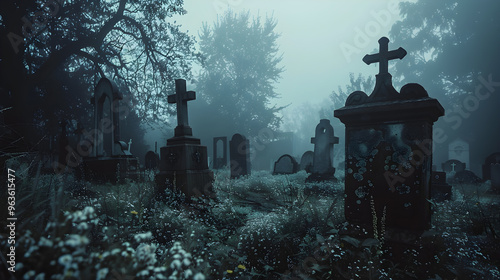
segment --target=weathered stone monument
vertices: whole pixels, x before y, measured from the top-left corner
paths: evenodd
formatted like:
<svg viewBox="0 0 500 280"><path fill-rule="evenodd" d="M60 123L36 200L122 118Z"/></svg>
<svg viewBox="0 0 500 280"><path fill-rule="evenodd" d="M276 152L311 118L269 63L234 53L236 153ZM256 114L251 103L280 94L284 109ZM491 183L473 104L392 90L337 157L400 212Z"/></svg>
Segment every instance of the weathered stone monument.
<svg viewBox="0 0 500 280"><path fill-rule="evenodd" d="M155 170L159 167L160 159L159 155L153 151L148 151L145 155L145 169L148 170Z"/></svg>
<svg viewBox="0 0 500 280"><path fill-rule="evenodd" d="M227 166L227 162L228 158L227 153L227 137L223 136L225 137L214 137L213 140L213 169L220 169L226 166ZM222 144L222 148L218 146L219 143Z"/></svg>
<svg viewBox="0 0 500 280"><path fill-rule="evenodd" d="M468 143L460 138L458 138L448 144L448 159L452 159L457 160L465 164L465 169L469 169L470 171L470 162L469 147L469 143Z"/></svg>
<svg viewBox="0 0 500 280"><path fill-rule="evenodd" d="M304 170L308 173L311 173L314 159L314 152L312 151L306 151L302 156L300 162L300 170Z"/></svg>
<svg viewBox="0 0 500 280"><path fill-rule="evenodd" d="M125 178L137 179L139 174L139 162L137 158L130 153L128 144L120 140L120 112L119 101L123 98L116 85L110 80L106 78L101 78L96 87L91 102L94 106L94 122L93 139L87 139L92 142L92 146L90 156L84 157L78 175L87 180L101 182L116 182Z"/></svg>
<svg viewBox="0 0 500 280"><path fill-rule="evenodd" d="M201 141L193 136L191 127L189 127L187 102L191 100L195 100L196 96L194 91L186 91L186 82L183 78L175 80L176 93L168 96L168 103L175 103L177 107L177 125L174 131L174 137L167 139L167 145L160 148L160 172L156 175L156 180L159 196L167 186L182 192L188 197L213 196L212 188L213 174L208 168L207 150L206 146L201 146Z"/></svg>
<svg viewBox="0 0 500 280"><path fill-rule="evenodd" d="M311 171L311 175L306 179L307 182L322 181L327 181L329 180L334 181L336 180L334 176L335 170L333 166L332 158L333 154L333 145L339 143L339 138L334 136L334 131L328 119L322 119L316 127L315 132L315 137L311 138L311 141L314 145L314 154L313 163Z"/></svg>
<svg viewBox="0 0 500 280"><path fill-rule="evenodd" d="M250 153L250 149L249 140L240 134L234 134L230 142L230 164L231 178L237 178L241 176L250 175L251 173Z"/></svg>
<svg viewBox="0 0 500 280"><path fill-rule="evenodd" d="M405 49L388 50L389 39L382 37L379 41L380 50L378 54L366 55L362 60L368 64L379 62L379 72L376 76L376 86L369 96L363 91L354 91L347 99L344 107L334 111L334 116L340 119L346 126L346 136L345 205L344 210L347 221L351 224L360 225L368 229L373 229L373 221L372 202L379 222L382 216L386 212L385 224L388 229L399 229L394 234L400 234L402 229L408 232L419 232L429 228L431 221L430 196L433 124L439 117L444 115L444 109L436 99L429 97L422 85L410 83L402 87L399 94L392 85L392 77L388 70L388 60L401 59L406 55Z"/></svg>
<svg viewBox="0 0 500 280"><path fill-rule="evenodd" d="M490 155L486 158L484 163L482 167L483 179L484 181L491 180L491 184L492 190L493 192L500 193L500 152L498 152Z"/></svg>
<svg viewBox="0 0 500 280"><path fill-rule="evenodd" d="M295 159L291 156L287 154L286 154L282 156L275 162L274 166L273 175L280 174L292 174L297 173L299 169L299 165Z"/></svg>
<svg viewBox="0 0 500 280"><path fill-rule="evenodd" d="M462 171L466 169L466 164L458 160L454 159L450 159L442 163L442 170L447 173L447 175L448 177L453 176L458 172Z"/></svg>
<svg viewBox="0 0 500 280"><path fill-rule="evenodd" d="M452 191L452 186L447 183L446 180L446 173L444 172L432 171L431 174L431 198L435 201L440 202L451 199Z"/></svg>

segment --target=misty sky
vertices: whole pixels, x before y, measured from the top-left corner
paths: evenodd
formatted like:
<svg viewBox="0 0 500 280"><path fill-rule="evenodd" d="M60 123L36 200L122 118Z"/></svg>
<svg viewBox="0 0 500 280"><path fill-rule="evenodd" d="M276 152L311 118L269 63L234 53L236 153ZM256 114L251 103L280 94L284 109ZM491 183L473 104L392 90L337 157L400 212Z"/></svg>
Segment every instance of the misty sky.
<svg viewBox="0 0 500 280"><path fill-rule="evenodd" d="M229 8L237 12L241 11L250 10L251 14L260 16L273 15L277 22L276 31L282 35L278 40L279 48L283 55L282 66L286 67L281 80L276 85L276 90L282 97L274 101L278 105L292 104L290 109L306 102L313 104L318 104L326 100L333 90L349 83L349 73L362 73L366 75L375 75L379 69L376 64L368 66L361 61L362 57L378 48L377 40L383 36L387 36L393 22L399 19L398 0L343 1L323 0L308 1L300 0L221 0L200 1L196 0L184 0L184 7L188 13L182 16L176 16L175 20L182 25L184 30L189 30L189 34L198 36L198 32L201 28L203 22L207 22L211 25L217 18L218 14L222 14ZM390 44L388 48L393 49L398 47Z"/></svg>

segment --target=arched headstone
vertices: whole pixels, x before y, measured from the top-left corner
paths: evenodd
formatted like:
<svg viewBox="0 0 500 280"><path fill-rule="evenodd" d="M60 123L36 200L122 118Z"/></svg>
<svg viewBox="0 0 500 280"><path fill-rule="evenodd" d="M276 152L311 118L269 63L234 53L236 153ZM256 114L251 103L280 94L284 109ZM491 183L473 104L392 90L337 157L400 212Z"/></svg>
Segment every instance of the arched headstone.
<svg viewBox="0 0 500 280"><path fill-rule="evenodd" d="M300 170L304 170L308 173L311 173L314 159L314 152L312 151L306 151L302 156L300 162Z"/></svg>
<svg viewBox="0 0 500 280"><path fill-rule="evenodd" d="M315 132L315 137L311 138L311 141L314 145L314 155L313 164L311 172L312 173L307 179L307 181L316 181L335 180L334 174L336 169L333 166L332 158L333 154L333 145L338 144L339 140L338 137L335 137L333 128L330 123L330 120L326 119L322 119L316 127Z"/></svg>
<svg viewBox="0 0 500 280"><path fill-rule="evenodd" d="M276 162L275 161L273 174L292 174L298 172L299 167L297 161L291 156L287 154L281 156Z"/></svg>
<svg viewBox="0 0 500 280"><path fill-rule="evenodd" d="M216 169L220 169L226 166L227 164L227 137L223 136L225 137L214 137L213 140L213 168ZM222 144L222 147L219 147L218 144Z"/></svg>
<svg viewBox="0 0 500 280"><path fill-rule="evenodd" d="M234 134L230 142L230 160L231 178L237 178L241 176L249 175L251 174L250 157L250 149L249 140L240 134Z"/></svg>

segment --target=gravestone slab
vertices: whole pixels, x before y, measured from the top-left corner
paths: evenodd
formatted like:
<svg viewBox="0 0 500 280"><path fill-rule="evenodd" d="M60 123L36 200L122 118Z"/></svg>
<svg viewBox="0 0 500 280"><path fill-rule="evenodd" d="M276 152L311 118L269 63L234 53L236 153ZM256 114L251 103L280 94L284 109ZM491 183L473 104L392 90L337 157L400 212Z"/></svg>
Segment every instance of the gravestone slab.
<svg viewBox="0 0 500 280"><path fill-rule="evenodd" d="M223 136L225 137L214 137L213 140L213 169L220 169L226 166L227 166L227 162L228 158L227 153L227 137ZM222 143L222 148L219 152L218 143ZM219 156L220 152L222 152L222 156Z"/></svg>
<svg viewBox="0 0 500 280"><path fill-rule="evenodd" d="M451 200L452 190L452 186L447 183L446 180L446 173L444 172L432 171L431 174L431 197L434 201L439 202L441 202L447 200Z"/></svg>
<svg viewBox="0 0 500 280"><path fill-rule="evenodd" d="M448 176L452 176L458 172L465 170L466 166L465 163L461 162L458 160L454 159L450 159L442 163L442 170L448 174Z"/></svg>
<svg viewBox="0 0 500 280"><path fill-rule="evenodd" d="M153 151L148 151L145 155L145 169L148 170L155 170L159 167L160 159L159 155Z"/></svg>
<svg viewBox="0 0 500 280"><path fill-rule="evenodd" d="M296 160L291 156L287 154L286 154L282 156L275 162L274 167L273 175L280 174L293 174L298 172L299 166Z"/></svg>
<svg viewBox="0 0 500 280"><path fill-rule="evenodd" d="M462 170L457 172L449 179L450 183L467 184L477 184L481 183L482 180L470 170Z"/></svg>
<svg viewBox="0 0 500 280"><path fill-rule="evenodd" d="M188 114L187 101L195 100L196 96L194 91L186 91L186 82L183 78L175 80L176 93L168 96L168 103L176 103L177 111L177 126L174 130L174 137L167 139L167 145L160 148L160 172L156 175L157 193L160 197L165 189L169 187L182 192L188 197L196 197L205 196L212 197L214 196L212 183L214 179L213 174L208 168L208 159L206 146L202 146L198 138L193 137L192 131L188 121Z"/></svg>
<svg viewBox="0 0 500 280"><path fill-rule="evenodd" d="M374 55L366 55L362 60L368 64L379 61L379 72L376 76L375 88L369 96L361 91L355 91L347 98L345 106L334 111L334 116L340 119L346 126L346 137L345 206L344 208L346 219L350 224L360 225L368 229L373 229L372 200L379 222L386 208L386 228L397 229L396 234L402 230L418 233L429 228L431 223L430 194L432 154L432 132L433 124L439 117L444 115L444 109L436 99L429 97L427 92L420 84L407 84L401 88L400 94L392 85L392 77L388 72L388 61L397 58L401 59L407 54L403 48L392 51L388 50L388 39L384 37L379 40L380 52Z"/></svg>
<svg viewBox="0 0 500 280"><path fill-rule="evenodd" d="M493 153L488 156L485 160L484 164L482 166L483 181L491 180L491 165L495 164L500 163L500 152L496 152L498 153Z"/></svg>
<svg viewBox="0 0 500 280"><path fill-rule="evenodd" d="M251 175L250 150L249 140L240 134L234 134L230 142L230 164L231 178L237 178L241 176Z"/></svg>
<svg viewBox="0 0 500 280"><path fill-rule="evenodd" d="M469 143L459 138L458 138L453 141L449 143L448 148L449 148L448 155L448 159L454 159L459 161L465 164L465 169L470 169L470 164L469 147Z"/></svg>
<svg viewBox="0 0 500 280"><path fill-rule="evenodd" d="M114 82L106 78L101 78L95 88L94 95L91 99L91 103L94 107L94 127L93 132L81 133L87 135L93 135L93 138L86 136L86 139L82 140L78 145L85 146L91 146L90 156L84 156L81 164L76 173L77 178L81 178L87 180L101 183L106 182L116 183L117 181L121 181L125 178L135 179L139 179L139 162L138 158L129 153L129 145L123 141L120 141L120 106L119 101L124 99ZM88 143L91 145L84 145Z"/></svg>
<svg viewBox="0 0 500 280"><path fill-rule="evenodd" d="M311 173L314 159L314 152L312 151L306 151L302 156L300 162L300 170L304 170L308 173Z"/></svg>
<svg viewBox="0 0 500 280"><path fill-rule="evenodd" d="M326 119L322 119L316 127L315 132L315 137L311 138L311 141L314 145L314 154L313 163L312 167L311 174L306 180L306 182L322 181L326 181L330 180L334 181L337 179L334 177L335 169L333 166L332 158L333 152L333 145L338 144L339 140L338 137L335 137L333 128L330 123L330 120Z"/></svg>

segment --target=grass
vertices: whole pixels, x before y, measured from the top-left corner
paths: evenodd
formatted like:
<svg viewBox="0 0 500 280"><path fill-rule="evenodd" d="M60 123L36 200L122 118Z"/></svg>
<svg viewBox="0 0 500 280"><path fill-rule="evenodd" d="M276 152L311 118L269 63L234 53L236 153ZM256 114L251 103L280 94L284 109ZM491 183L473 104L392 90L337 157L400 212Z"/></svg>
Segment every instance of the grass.
<svg viewBox="0 0 500 280"><path fill-rule="evenodd" d="M491 279L500 278L500 244L498 236L500 229L500 213L499 196L487 193L488 184L476 186L454 186L453 200L440 203L433 202L433 227L405 249L403 257L396 259L390 255L392 244L386 240L383 218L373 222L379 227L376 236L355 237L345 233L346 224L343 213L343 183L304 184L307 173L303 171L292 175L271 175L267 172L255 172L251 175L234 180L229 179L229 170L217 170L214 186L218 198L210 200L199 199L189 202L181 195L167 191L161 201L154 200L153 173L141 182L128 181L118 185L96 185L75 181L71 174L43 175L36 164L19 164L16 173L16 213L18 219L16 233L16 279ZM0 249L5 258L8 251L7 234L0 234ZM0 211L2 227L6 226L6 211ZM1 209L7 208L5 198L0 203ZM2 266L5 280L10 276Z"/></svg>

